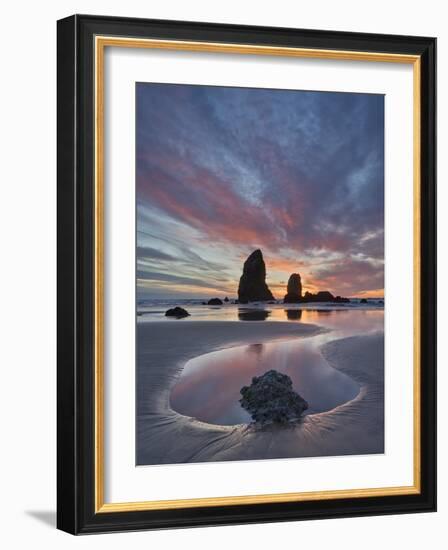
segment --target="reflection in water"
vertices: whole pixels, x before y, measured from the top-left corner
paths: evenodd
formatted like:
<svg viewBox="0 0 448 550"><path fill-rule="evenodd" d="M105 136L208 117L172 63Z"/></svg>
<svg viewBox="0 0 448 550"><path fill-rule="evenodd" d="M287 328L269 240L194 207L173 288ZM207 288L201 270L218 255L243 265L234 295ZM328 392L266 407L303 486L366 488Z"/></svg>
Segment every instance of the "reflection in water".
<svg viewBox="0 0 448 550"><path fill-rule="evenodd" d="M271 312L269 310L259 309L245 310L247 309L238 309L238 319L244 321L264 321L269 317Z"/></svg>
<svg viewBox="0 0 448 550"><path fill-rule="evenodd" d="M263 346L265 346L261 343L257 343L255 344L251 344L247 346L246 347L246 351L249 353L255 353L256 355L260 355L263 351Z"/></svg>
<svg viewBox="0 0 448 550"><path fill-rule="evenodd" d="M349 336L366 332L384 329L384 310L350 310L304 310L301 321L315 324L338 331L338 337Z"/></svg>
<svg viewBox="0 0 448 550"><path fill-rule="evenodd" d="M288 320L300 320L302 316L302 310L300 309L286 309L285 312Z"/></svg>
<svg viewBox="0 0 448 550"><path fill-rule="evenodd" d="M273 368L291 377L294 389L310 404L307 414L329 410L354 398L359 391L359 387L352 379L328 365L311 338L307 339L240 346L203 355L188 362L178 382L171 393L171 407L180 413L209 423L227 425L251 422L250 415L239 405L240 389L251 382L252 376L258 376Z"/></svg>
<svg viewBox="0 0 448 550"><path fill-rule="evenodd" d="M338 326L343 318L350 324L355 316L362 324L369 324L371 320L377 319L382 323L384 312L383 307L377 304L365 306L355 305L351 306L341 305L326 306L317 304L294 306L289 307L283 304L254 304L244 307L240 305L227 303L219 307L213 307L197 304L190 304L183 306L191 314L182 322L207 321L284 321L304 322L320 324L329 320L332 325L334 320ZM148 306L138 311L137 321L145 323L156 321L170 322L165 315L165 310L161 310L160 306Z"/></svg>

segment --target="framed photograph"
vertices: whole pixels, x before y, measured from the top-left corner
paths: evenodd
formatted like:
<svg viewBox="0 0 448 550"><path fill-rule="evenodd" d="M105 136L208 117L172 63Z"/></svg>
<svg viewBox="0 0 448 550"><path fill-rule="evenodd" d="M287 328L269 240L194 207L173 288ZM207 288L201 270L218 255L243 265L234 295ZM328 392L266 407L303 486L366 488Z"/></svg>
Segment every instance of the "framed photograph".
<svg viewBox="0 0 448 550"><path fill-rule="evenodd" d="M435 354L436 325L435 168L435 38L431 38L74 15L58 22L58 527L72 534L433 511L436 507Z"/></svg>

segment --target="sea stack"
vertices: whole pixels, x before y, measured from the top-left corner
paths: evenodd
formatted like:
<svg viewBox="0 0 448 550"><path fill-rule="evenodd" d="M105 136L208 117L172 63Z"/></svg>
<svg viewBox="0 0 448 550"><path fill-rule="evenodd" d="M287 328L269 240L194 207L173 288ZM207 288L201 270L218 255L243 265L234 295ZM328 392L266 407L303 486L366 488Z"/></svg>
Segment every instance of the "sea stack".
<svg viewBox="0 0 448 550"><path fill-rule="evenodd" d="M243 268L243 273L240 279L238 291L238 297L239 303L244 303L256 301L264 301L275 300L265 281L266 277L266 268L261 250L257 249L246 259Z"/></svg>
<svg viewBox="0 0 448 550"><path fill-rule="evenodd" d="M284 303L297 303L302 301L302 289L301 276L297 273L293 273L289 278L287 288L287 293L284 298Z"/></svg>

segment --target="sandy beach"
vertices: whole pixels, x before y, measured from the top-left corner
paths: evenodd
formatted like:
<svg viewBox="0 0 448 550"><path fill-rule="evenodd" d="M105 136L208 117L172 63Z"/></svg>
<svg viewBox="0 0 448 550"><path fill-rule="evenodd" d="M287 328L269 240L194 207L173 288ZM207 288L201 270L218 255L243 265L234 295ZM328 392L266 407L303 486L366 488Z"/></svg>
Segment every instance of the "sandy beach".
<svg viewBox="0 0 448 550"><path fill-rule="evenodd" d="M329 411L305 416L301 422L282 427L272 425L261 429L249 424L222 426L207 424L190 417L180 415L170 408L170 393L187 361L203 354L240 345L271 341L281 339L312 338L327 330L317 325L291 322L211 321L167 322L138 323L137 394L137 465L217 461L382 453L384 449L383 435L384 431L384 339L383 332L332 340L321 347L321 353L331 366L349 376L359 384L360 390L355 398Z"/></svg>

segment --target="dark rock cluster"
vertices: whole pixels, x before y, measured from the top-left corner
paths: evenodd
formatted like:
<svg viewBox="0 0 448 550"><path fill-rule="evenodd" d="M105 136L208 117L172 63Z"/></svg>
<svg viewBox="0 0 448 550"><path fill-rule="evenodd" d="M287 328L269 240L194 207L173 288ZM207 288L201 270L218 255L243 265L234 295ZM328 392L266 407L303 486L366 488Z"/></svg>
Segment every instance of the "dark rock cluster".
<svg viewBox="0 0 448 550"><path fill-rule="evenodd" d="M267 319L270 315L270 311L267 311L263 309L256 309L250 310L238 309L238 316L239 320L244 321L263 321Z"/></svg>
<svg viewBox="0 0 448 550"><path fill-rule="evenodd" d="M284 424L299 419L304 411L308 409L308 403L297 393L292 389L292 382L290 377L275 370L269 370L261 376L252 378L250 386L244 386L240 391L242 397L239 402L243 408L248 411L255 422L262 423L280 423Z"/></svg>
<svg viewBox="0 0 448 550"><path fill-rule="evenodd" d="M302 300L304 302L324 302L345 303L349 303L350 301L349 299L344 297L338 296L335 297L333 294L328 291L320 291L315 294L309 292L305 292L305 294Z"/></svg>
<svg viewBox="0 0 448 550"><path fill-rule="evenodd" d="M169 309L165 312L165 316L179 318L190 316L190 315L187 310L181 307L177 306L176 307Z"/></svg>

